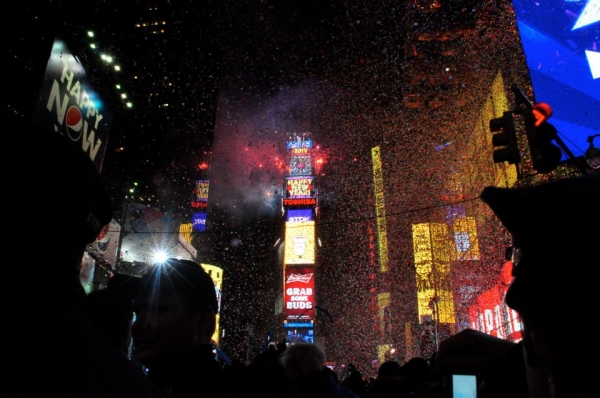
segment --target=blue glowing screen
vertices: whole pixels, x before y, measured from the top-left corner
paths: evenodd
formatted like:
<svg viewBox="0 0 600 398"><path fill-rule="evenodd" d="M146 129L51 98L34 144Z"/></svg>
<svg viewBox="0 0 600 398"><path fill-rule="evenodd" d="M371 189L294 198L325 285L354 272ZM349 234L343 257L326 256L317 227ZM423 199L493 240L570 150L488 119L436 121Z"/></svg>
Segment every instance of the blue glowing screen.
<svg viewBox="0 0 600 398"><path fill-rule="evenodd" d="M513 0L517 23L532 83L535 98L528 98L533 103L546 102L552 107L553 115L548 122L557 127L558 135L575 156L582 156L589 146L587 142L588 137L600 133L600 0ZM563 160L567 159L567 155L563 153ZM598 146L597 138L594 146Z"/></svg>

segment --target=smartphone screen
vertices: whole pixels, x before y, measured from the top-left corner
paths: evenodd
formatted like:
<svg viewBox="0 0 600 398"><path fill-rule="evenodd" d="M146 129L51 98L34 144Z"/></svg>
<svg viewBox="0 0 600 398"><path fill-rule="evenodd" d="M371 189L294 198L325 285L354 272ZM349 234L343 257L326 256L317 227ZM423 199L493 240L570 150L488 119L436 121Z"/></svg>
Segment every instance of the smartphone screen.
<svg viewBox="0 0 600 398"><path fill-rule="evenodd" d="M476 375L456 374L452 374L452 398L477 398L477 380Z"/></svg>

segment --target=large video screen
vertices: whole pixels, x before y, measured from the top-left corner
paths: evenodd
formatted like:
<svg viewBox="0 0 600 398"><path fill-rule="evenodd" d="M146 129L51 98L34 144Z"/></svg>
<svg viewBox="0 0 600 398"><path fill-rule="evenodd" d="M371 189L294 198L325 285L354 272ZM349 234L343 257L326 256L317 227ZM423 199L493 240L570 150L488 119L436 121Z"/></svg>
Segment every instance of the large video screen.
<svg viewBox="0 0 600 398"><path fill-rule="evenodd" d="M314 186L314 176L291 176L289 177L285 177L285 197L294 199L301 198L314 198L316 194Z"/></svg>
<svg viewBox="0 0 600 398"><path fill-rule="evenodd" d="M597 44L600 33L600 0L542 0L538 1L524 0L513 0L514 9L532 83L535 98L530 98L532 103L546 102L553 108L553 115L549 122L557 128L559 137L575 156L582 156L589 146L587 142L588 137L600 133L600 49ZM597 138L594 146L599 146ZM563 160L568 158L563 152Z"/></svg>
<svg viewBox="0 0 600 398"><path fill-rule="evenodd" d="M307 221L305 222L285 222L285 238L284 261L285 265L294 264L315 264L315 253L316 249L315 244L315 221Z"/></svg>
<svg viewBox="0 0 600 398"><path fill-rule="evenodd" d="M284 310L285 317L288 322L309 322L314 320L315 285L314 268L303 267L305 268L286 268L285 273Z"/></svg>
<svg viewBox="0 0 600 398"><path fill-rule="evenodd" d="M289 209L286 213L286 222L300 222L313 221L313 213L312 209Z"/></svg>

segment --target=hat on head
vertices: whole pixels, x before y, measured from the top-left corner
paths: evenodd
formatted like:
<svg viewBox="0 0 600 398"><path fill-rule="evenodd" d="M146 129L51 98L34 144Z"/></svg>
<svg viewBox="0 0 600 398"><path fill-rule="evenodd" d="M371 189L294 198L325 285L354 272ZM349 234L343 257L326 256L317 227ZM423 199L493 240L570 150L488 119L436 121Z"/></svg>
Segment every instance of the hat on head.
<svg viewBox="0 0 600 398"><path fill-rule="evenodd" d="M169 258L163 263L157 265L142 277L143 290L150 288L163 292L174 293L184 296L193 305L200 305L205 304L210 306L216 314L219 310L215 287L215 285L212 279L199 263L190 260L174 258Z"/></svg>

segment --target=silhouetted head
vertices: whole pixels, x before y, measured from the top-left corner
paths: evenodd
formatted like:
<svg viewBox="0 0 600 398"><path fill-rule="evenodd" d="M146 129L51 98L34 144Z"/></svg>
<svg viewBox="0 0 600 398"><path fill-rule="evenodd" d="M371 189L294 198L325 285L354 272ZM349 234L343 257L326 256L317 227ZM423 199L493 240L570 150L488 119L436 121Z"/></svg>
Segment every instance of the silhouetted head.
<svg viewBox="0 0 600 398"><path fill-rule="evenodd" d="M211 343L211 338L215 330L218 305L214 283L199 263L189 260L170 258L164 263L157 265L142 277L142 288L140 293L134 300L134 310L136 314L136 321L133 326L133 335L136 358L143 364L150 368L164 366L178 360L184 355L188 355L191 349Z"/></svg>
<svg viewBox="0 0 600 398"><path fill-rule="evenodd" d="M562 307L568 307L571 314L587 306L591 309L593 304L583 298L593 291L592 278L586 277L600 261L598 230L600 223L600 173L596 173L549 182L526 188L501 188L487 187L480 196L490 207L513 237L513 248L509 250L517 255L513 264L513 279L506 296L506 303L521 314L526 328L534 328L540 325L552 326L557 324L556 311Z"/></svg>
<svg viewBox="0 0 600 398"><path fill-rule="evenodd" d="M513 278L506 295L506 304L518 312L524 325L524 339L529 368L547 369L550 373L542 378L550 381L558 396L586 396L585 391L592 396L595 389L594 376L589 366L585 365L589 360L589 350L592 337L585 338L585 325L578 326L578 322L595 314L597 309L596 278L592 276L600 261L600 253L598 249L600 218L600 172L544 183L532 187L511 189L487 187L480 196L490 207L513 237L513 246L507 253L513 254Z"/></svg>

